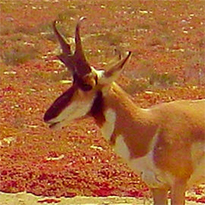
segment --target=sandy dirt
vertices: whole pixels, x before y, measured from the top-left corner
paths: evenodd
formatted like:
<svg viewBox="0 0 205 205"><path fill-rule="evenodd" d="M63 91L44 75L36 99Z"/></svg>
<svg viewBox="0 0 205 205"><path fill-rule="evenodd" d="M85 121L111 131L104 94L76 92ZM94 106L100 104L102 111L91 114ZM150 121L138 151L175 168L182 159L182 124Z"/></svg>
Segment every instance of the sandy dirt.
<svg viewBox="0 0 205 205"><path fill-rule="evenodd" d="M138 205L144 204L144 200L136 199L135 199L131 197L83 197L79 196L72 198L67 198L61 197L63 198L46 197L36 196L32 194L28 194L24 192L19 193L15 194L10 194L0 193L0 205L28 205L51 204L65 205L69 204L70 205L78 205L76 204L83 205L87 204L100 205L121 205L125 204L127 205L136 204L140 204Z"/></svg>
<svg viewBox="0 0 205 205"><path fill-rule="evenodd" d="M132 197L112 197L114 196L108 197L87 197L79 196L71 198L67 198L63 197L59 198L51 197L36 196L32 194L23 192L14 194L0 192L0 205L41 205L39 204L47 205L55 205L53 204L60 205L151 205L153 200L149 199L140 198L142 199L136 199ZM186 201L186 205L202 205L202 203L198 203ZM170 200L169 203L170 205Z"/></svg>

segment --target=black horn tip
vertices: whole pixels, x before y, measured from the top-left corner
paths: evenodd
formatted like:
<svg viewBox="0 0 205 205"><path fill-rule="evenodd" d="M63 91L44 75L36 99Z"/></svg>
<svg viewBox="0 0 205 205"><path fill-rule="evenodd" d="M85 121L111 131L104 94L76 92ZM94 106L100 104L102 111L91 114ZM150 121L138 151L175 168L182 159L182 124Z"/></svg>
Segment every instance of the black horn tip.
<svg viewBox="0 0 205 205"><path fill-rule="evenodd" d="M128 51L127 54L128 58L132 53L132 51Z"/></svg>
<svg viewBox="0 0 205 205"><path fill-rule="evenodd" d="M128 60L131 55L133 53L131 51L127 51L126 54L125 61L127 61L127 58Z"/></svg>
<svg viewBox="0 0 205 205"><path fill-rule="evenodd" d="M56 24L60 22L58 20L54 20L52 24L54 31L57 31Z"/></svg>
<svg viewBox="0 0 205 205"><path fill-rule="evenodd" d="M54 19L52 26L53 24L54 29L56 27L56 23L59 21L55 20Z"/></svg>

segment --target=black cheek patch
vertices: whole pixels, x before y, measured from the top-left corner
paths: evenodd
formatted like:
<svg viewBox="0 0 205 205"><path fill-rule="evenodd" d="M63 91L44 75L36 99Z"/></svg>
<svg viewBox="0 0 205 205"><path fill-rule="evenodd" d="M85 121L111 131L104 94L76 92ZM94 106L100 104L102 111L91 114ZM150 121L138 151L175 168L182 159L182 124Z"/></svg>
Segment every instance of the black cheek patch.
<svg viewBox="0 0 205 205"><path fill-rule="evenodd" d="M54 102L46 112L44 116L44 121L47 122L52 119L58 116L65 107L67 107L76 90L76 86L74 85L71 87L58 98L54 101Z"/></svg>

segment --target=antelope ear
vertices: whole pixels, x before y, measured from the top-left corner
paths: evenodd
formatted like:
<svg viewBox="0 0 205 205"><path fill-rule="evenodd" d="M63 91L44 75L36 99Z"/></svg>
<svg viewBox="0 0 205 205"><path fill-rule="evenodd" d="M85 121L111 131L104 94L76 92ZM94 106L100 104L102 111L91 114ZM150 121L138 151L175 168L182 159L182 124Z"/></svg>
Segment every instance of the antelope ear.
<svg viewBox="0 0 205 205"><path fill-rule="evenodd" d="M124 64L126 63L131 54L131 52L129 51L126 56L113 65L106 71L104 73L100 80L100 84L110 84L116 80L119 76L121 73L123 69ZM121 59L121 56L120 57Z"/></svg>

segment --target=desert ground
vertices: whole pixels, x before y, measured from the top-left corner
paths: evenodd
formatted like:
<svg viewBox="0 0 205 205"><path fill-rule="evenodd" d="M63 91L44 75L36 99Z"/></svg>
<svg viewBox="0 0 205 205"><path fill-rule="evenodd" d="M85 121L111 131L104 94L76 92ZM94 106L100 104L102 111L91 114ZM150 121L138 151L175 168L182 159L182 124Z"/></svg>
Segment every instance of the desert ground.
<svg viewBox="0 0 205 205"><path fill-rule="evenodd" d="M150 202L151 195L148 188L136 174L132 172L112 150L102 136L99 129L92 119L77 120L61 130L56 131L50 130L43 120L43 116L46 110L57 97L70 86L71 78L69 71L59 62L56 56L60 52L58 43L53 33L52 22L58 20L58 28L72 45L76 21L82 16L86 17L81 29L81 34L86 57L95 68L104 68L114 56L114 50L132 51L132 55L117 83L129 94L137 105L144 108L161 103L181 99L205 99L205 33L204 29L205 19L205 2L198 0L188 1L121 0L117 1L103 0L7 0L0 0L0 192L0 205L17 205L18 200L20 205L51 204L90 204L90 200L97 200L96 204L137 204ZM205 203L205 188L203 184L189 190L186 195L187 205Z"/></svg>

